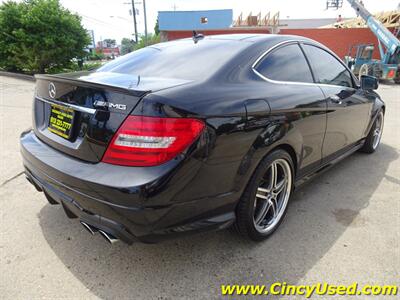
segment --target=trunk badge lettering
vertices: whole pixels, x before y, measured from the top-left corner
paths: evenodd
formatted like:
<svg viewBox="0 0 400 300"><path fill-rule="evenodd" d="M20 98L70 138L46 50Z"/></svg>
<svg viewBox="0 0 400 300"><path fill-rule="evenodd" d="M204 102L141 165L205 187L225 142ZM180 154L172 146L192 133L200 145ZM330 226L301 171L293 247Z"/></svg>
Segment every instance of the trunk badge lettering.
<svg viewBox="0 0 400 300"><path fill-rule="evenodd" d="M97 100L94 102L94 106L102 107L106 107L111 108L122 110L126 110L126 105L122 104L120 104L108 102Z"/></svg>

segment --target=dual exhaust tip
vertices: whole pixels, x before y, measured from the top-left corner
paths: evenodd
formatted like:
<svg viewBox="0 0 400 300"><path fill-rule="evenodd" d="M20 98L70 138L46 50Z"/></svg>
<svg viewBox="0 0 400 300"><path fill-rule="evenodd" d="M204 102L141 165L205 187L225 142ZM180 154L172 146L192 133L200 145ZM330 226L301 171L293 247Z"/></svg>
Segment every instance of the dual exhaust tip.
<svg viewBox="0 0 400 300"><path fill-rule="evenodd" d="M93 235L97 232L98 232L111 244L113 244L120 240L111 234L104 231L86 223L82 221L80 221L80 222L85 229L90 233Z"/></svg>

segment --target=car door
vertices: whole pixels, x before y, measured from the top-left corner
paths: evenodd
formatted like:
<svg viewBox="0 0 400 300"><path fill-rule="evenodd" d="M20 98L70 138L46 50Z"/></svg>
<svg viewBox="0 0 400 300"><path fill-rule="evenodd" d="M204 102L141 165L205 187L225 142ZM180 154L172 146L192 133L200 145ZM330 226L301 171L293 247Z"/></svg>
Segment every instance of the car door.
<svg viewBox="0 0 400 300"><path fill-rule="evenodd" d="M299 177L310 172L320 166L322 158L322 146L326 128L326 101L324 95L316 83L315 85L311 71L303 53L297 42L292 42L277 47L271 50L257 61L253 68L256 74L271 84L262 85L263 93L270 106L272 114L272 119L281 122L282 128L289 128L288 138L297 142L301 149L299 164L299 169L297 173Z"/></svg>
<svg viewBox="0 0 400 300"><path fill-rule="evenodd" d="M322 151L324 160L329 160L343 153L364 137L365 132L372 108L372 103L364 97L362 92L356 85L350 72L339 59L324 49L310 44L301 44L302 47L311 66L316 81L319 85L324 94L327 101L327 128Z"/></svg>

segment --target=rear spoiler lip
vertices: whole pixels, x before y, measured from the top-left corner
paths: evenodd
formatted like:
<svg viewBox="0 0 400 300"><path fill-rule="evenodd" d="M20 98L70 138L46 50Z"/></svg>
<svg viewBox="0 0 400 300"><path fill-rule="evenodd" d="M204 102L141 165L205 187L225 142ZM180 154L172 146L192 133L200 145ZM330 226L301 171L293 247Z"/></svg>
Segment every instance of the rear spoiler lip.
<svg viewBox="0 0 400 300"><path fill-rule="evenodd" d="M94 88L99 88L126 94L138 97L142 97L147 94L153 92L150 90L135 90L118 86L110 85L97 82L88 81L76 79L65 77L58 75L37 74L34 76L36 80L48 80L56 82L69 83L73 83L83 87Z"/></svg>

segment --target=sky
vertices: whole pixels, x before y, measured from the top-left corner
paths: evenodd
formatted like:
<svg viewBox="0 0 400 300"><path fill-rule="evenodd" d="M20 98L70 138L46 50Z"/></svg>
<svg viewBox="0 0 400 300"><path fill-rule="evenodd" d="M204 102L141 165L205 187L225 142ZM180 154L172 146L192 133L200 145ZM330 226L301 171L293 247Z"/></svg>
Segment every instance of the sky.
<svg viewBox="0 0 400 300"><path fill-rule="evenodd" d="M340 14L344 17L356 17L355 13L346 0L345 0L342 8L338 10L326 10L326 0L230 0L146 0L148 32L153 32L156 20L158 11L171 10L197 10L220 9L233 9L234 19L242 12L246 15L251 12L256 15L261 11L263 15L268 12L274 13L280 11L280 18L335 18ZM83 24L86 29L94 30L96 41L107 38L117 39L118 44L123 37L132 38L134 30L132 16L128 13L131 8L130 0L60 0L63 6L67 8L71 11L81 15ZM396 9L400 2L400 0L363 0L366 8L372 13ZM143 6L143 0L135 0L136 6L139 11L137 18L139 33L144 33ZM6 1L0 0L1 3Z"/></svg>

